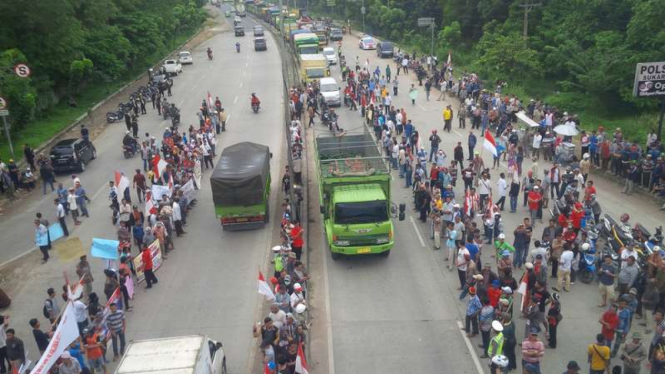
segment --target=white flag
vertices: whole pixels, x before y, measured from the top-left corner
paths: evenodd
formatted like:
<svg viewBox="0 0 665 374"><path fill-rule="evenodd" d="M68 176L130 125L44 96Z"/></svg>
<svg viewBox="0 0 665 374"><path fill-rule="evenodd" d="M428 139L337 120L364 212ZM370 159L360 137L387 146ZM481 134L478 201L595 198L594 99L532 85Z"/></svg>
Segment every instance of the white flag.
<svg viewBox="0 0 665 374"><path fill-rule="evenodd" d="M295 365L295 373L300 374L309 374L302 346L303 346L303 343L300 343L298 347L296 360Z"/></svg>
<svg viewBox="0 0 665 374"><path fill-rule="evenodd" d="M272 290L265 280L265 279L263 275L260 270L259 272L258 283L258 292L261 294L265 295L268 300L273 301L276 299L274 294Z"/></svg>
<svg viewBox="0 0 665 374"><path fill-rule="evenodd" d="M70 300L67 304L64 312L47 348L36 365L29 374L47 374L52 367L71 343L79 337L79 331L72 302Z"/></svg>

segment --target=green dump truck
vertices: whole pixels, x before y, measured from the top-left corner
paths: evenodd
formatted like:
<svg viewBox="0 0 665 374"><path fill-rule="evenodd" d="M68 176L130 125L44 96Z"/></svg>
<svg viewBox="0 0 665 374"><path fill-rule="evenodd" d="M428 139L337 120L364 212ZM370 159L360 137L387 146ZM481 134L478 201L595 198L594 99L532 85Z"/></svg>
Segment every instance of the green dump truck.
<svg viewBox="0 0 665 374"><path fill-rule="evenodd" d="M394 244L393 229L391 218L390 182L391 178L389 167L370 134L330 136L320 136L315 139L319 185L320 211L323 216L323 223L326 237L333 259L337 259L342 255L352 255L377 253L387 257Z"/></svg>
<svg viewBox="0 0 665 374"><path fill-rule="evenodd" d="M216 216L220 219L223 229L244 229L259 226L269 221L269 198L271 178L270 173L270 163L271 155L269 147L251 142L243 142L228 147L224 149L213 173L210 179Z"/></svg>

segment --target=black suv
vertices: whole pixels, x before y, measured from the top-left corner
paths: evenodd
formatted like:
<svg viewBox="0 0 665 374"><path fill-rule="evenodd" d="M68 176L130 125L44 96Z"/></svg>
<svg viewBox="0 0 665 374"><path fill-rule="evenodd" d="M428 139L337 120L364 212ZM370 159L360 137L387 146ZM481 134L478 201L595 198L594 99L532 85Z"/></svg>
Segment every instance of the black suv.
<svg viewBox="0 0 665 374"><path fill-rule="evenodd" d="M394 54L394 47L392 43L390 42L379 42L376 49L377 55L380 58L392 58Z"/></svg>
<svg viewBox="0 0 665 374"><path fill-rule="evenodd" d="M93 144L89 141L82 139L66 139L57 143L50 151L50 157L53 169L57 172L71 171L74 170L81 172L85 170L86 164L97 157L97 153Z"/></svg>
<svg viewBox="0 0 665 374"><path fill-rule="evenodd" d="M341 29L333 28L330 31L330 40L333 41L341 41L343 38L343 33Z"/></svg>
<svg viewBox="0 0 665 374"><path fill-rule="evenodd" d="M234 26L235 36L245 36L245 28L242 26Z"/></svg>

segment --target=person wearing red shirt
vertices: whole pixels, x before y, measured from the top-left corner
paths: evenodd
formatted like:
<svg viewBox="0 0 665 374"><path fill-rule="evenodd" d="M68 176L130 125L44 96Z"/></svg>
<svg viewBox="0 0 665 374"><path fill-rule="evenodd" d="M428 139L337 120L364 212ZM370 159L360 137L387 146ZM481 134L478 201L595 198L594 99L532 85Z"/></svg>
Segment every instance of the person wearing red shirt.
<svg viewBox="0 0 665 374"><path fill-rule="evenodd" d="M617 304L613 304L601 317L599 322L602 326L601 333L605 338L605 342L611 350L611 344L614 338L615 332L618 326L619 322L619 317L617 313L618 308Z"/></svg>
<svg viewBox="0 0 665 374"><path fill-rule="evenodd" d="M151 289L153 283L157 284L158 280L153 272L153 267L152 254L150 248L146 246L143 251L141 255L143 267L144 276L147 284L146 289Z"/></svg>
<svg viewBox="0 0 665 374"><path fill-rule="evenodd" d="M538 210L540 206L540 202L542 201L542 195L538 186L534 186L532 190L528 194L528 202L531 220L532 224L536 225L535 224L537 217ZM542 222L542 218L540 221Z"/></svg>
<svg viewBox="0 0 665 374"><path fill-rule="evenodd" d="M585 189L584 201L590 201L591 199L591 195L596 195L596 189L593 181L589 180L587 183L587 187Z"/></svg>
<svg viewBox="0 0 665 374"><path fill-rule="evenodd" d="M498 280L494 280L487 291L487 293L491 307L497 308L500 298L502 294L502 291L500 287L500 281Z"/></svg>
<svg viewBox="0 0 665 374"><path fill-rule="evenodd" d="M291 230L290 235L292 239L292 250L296 255L297 262L298 260L299 262L302 254L302 248L304 244L303 235L305 230L301 226L299 220L294 220L293 223L294 227Z"/></svg>
<svg viewBox="0 0 665 374"><path fill-rule="evenodd" d="M573 226L573 227L577 232L581 227L581 222L585 215L585 213L581 203L580 202L576 202L573 206L571 213L571 218L570 216Z"/></svg>

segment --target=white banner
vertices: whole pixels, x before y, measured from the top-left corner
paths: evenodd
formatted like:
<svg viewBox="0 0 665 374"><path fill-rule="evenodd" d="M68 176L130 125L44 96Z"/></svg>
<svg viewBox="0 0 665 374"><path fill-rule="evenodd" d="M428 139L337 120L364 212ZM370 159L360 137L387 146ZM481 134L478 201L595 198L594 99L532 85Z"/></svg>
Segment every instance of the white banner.
<svg viewBox="0 0 665 374"><path fill-rule="evenodd" d="M153 199L157 201L161 201L163 195L167 195L170 199L172 193L171 188L170 190L168 186L157 185L153 185L152 188L152 193Z"/></svg>
<svg viewBox="0 0 665 374"><path fill-rule="evenodd" d="M201 183L202 173L201 162L200 160L196 160L194 170L194 177L196 185L199 190L201 187Z"/></svg>
<svg viewBox="0 0 665 374"><path fill-rule="evenodd" d="M72 302L68 302L66 308L46 350L30 374L46 374L56 362L69 345L79 337L79 331L75 316L74 308Z"/></svg>
<svg viewBox="0 0 665 374"><path fill-rule="evenodd" d="M195 190L194 183L193 179L191 179L181 187L181 191L183 192L184 197L186 197L188 202L194 201L195 197Z"/></svg>

